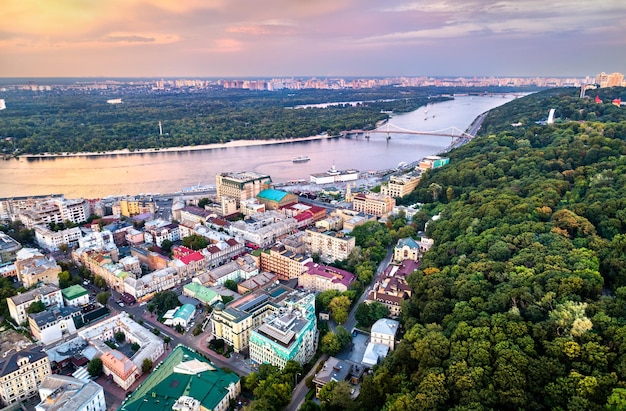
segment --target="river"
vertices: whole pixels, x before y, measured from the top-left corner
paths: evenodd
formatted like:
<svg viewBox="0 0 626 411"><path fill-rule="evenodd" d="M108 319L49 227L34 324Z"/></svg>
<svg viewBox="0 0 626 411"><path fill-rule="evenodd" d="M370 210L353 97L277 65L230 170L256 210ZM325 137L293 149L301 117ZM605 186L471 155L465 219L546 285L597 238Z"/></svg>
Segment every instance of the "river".
<svg viewBox="0 0 626 411"><path fill-rule="evenodd" d="M157 152L122 155L12 159L0 162L0 198L49 194L63 194L69 198L99 198L111 195L150 193L173 193L197 184L215 184L215 175L220 172L249 170L269 174L274 182L282 182L297 179L308 180L311 173L323 172L334 164L339 170L352 168L362 171L394 168L401 162L409 163L444 150L451 142L451 137L393 134L388 142L385 134L372 134L369 140L362 138L334 138L266 145L216 148L204 150L173 152ZM390 124L406 129L422 131L434 131L454 126L464 131L478 115L514 99L514 95L492 96L459 96L453 100L426 106L409 113L392 116ZM305 154L312 159L305 163L293 163L292 158Z"/></svg>

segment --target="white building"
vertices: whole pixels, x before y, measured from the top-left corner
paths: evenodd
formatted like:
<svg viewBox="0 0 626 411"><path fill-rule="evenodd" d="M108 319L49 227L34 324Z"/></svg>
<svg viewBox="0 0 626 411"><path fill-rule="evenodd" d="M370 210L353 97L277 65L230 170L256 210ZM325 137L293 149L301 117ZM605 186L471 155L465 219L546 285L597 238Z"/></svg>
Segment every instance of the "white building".
<svg viewBox="0 0 626 411"><path fill-rule="evenodd" d="M8 298L7 303L11 317L18 325L23 323L28 320L28 315L27 311L29 306L34 303L40 301L44 304L46 308L59 308L63 306L63 298L61 290L57 287L52 285L44 285L40 287Z"/></svg>
<svg viewBox="0 0 626 411"><path fill-rule="evenodd" d="M346 236L341 232L335 232L331 231L321 232L316 230L306 229L307 236L306 240L307 252L311 254L318 254L323 262L333 262L337 260L341 261L347 259L351 252L355 246L355 238L350 236Z"/></svg>
<svg viewBox="0 0 626 411"><path fill-rule="evenodd" d="M166 267L166 268L147 274L139 278L127 277L124 281L123 286L124 291L130 294L138 300L157 292L165 291L174 288L182 281L178 271L175 267Z"/></svg>
<svg viewBox="0 0 626 411"><path fill-rule="evenodd" d="M80 308L75 307L63 307L46 310L35 314L29 314L29 324L31 333L35 339L46 345L58 341L75 333L77 329L73 318L81 316Z"/></svg>
<svg viewBox="0 0 626 411"><path fill-rule="evenodd" d="M398 330L399 326L399 322L391 319L383 318L375 322L371 329L371 343L378 344L387 345L391 350L395 349L396 343L396 337Z"/></svg>
<svg viewBox="0 0 626 411"><path fill-rule="evenodd" d="M337 170L334 164L329 170L324 173L318 173L310 175L310 182L316 184L325 184L339 182L353 181L358 179L358 170L351 169L349 170Z"/></svg>
<svg viewBox="0 0 626 411"><path fill-rule="evenodd" d="M78 244L79 240L82 236L82 233L79 227L75 227L58 231L53 231L45 226L39 225L34 227L36 241L40 247L49 251L55 251L59 250L60 246L64 244L70 247L72 247Z"/></svg>
<svg viewBox="0 0 626 411"><path fill-rule="evenodd" d="M101 231L94 231L83 237L78 240L79 248L87 248L97 250L103 249L106 250L116 248L112 232L105 230Z"/></svg>
<svg viewBox="0 0 626 411"><path fill-rule="evenodd" d="M49 375L43 381L39 387L39 394L41 401L35 408L35 411L106 411L106 403L103 388L93 381L84 381L72 377L60 375Z"/></svg>

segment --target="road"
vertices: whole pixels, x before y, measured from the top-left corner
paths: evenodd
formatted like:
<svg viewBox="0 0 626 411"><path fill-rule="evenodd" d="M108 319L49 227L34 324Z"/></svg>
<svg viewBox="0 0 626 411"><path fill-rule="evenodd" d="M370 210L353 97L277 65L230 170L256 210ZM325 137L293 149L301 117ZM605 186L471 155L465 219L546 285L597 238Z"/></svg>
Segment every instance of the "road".
<svg viewBox="0 0 626 411"><path fill-rule="evenodd" d="M304 401L305 397L309 390L305 383L306 379L311 376L314 375L317 368L321 363L325 362L328 357L327 353L322 355L308 373L304 377L300 377L300 381L295 388L292 394L291 401L285 408L284 411L297 411L300 407Z"/></svg>

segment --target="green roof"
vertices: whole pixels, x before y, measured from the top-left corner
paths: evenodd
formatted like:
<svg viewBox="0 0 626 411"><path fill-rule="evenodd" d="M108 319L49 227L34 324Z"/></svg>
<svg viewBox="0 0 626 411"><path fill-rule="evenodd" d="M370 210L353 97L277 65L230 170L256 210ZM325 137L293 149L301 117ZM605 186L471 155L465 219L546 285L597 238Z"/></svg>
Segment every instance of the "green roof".
<svg viewBox="0 0 626 411"><path fill-rule="evenodd" d="M63 297L67 300L73 300L89 293L86 289L79 285L73 285L69 287L62 290L61 290Z"/></svg>
<svg viewBox="0 0 626 411"><path fill-rule="evenodd" d="M273 189L268 189L261 191L256 197L271 201L280 202L288 193L284 191Z"/></svg>
<svg viewBox="0 0 626 411"><path fill-rule="evenodd" d="M205 304L212 304L216 299L220 299L217 293L206 287L194 282L184 285L184 289L185 289L193 293L193 297Z"/></svg>
<svg viewBox="0 0 626 411"><path fill-rule="evenodd" d="M204 409L212 410L229 394L228 387L232 384L238 384L240 377L233 373L228 373L217 367L194 350L179 344L162 363L158 365L141 385L123 402L118 411L142 411L171 410L177 399L183 396L189 396L199 401ZM184 367L184 363L192 361L189 367Z"/></svg>

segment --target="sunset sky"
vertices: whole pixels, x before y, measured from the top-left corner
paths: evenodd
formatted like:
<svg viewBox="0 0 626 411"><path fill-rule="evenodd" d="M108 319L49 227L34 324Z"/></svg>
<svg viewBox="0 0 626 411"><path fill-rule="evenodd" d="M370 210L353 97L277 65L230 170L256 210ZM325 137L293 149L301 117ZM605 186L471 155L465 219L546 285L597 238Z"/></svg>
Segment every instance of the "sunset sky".
<svg viewBox="0 0 626 411"><path fill-rule="evenodd" d="M65 76L150 77L355 76L419 75L510 76L582 76L615 71L626 72L626 0L515 0L495 1L473 0L72 0L2 0L0 35L0 77L48 77Z"/></svg>

